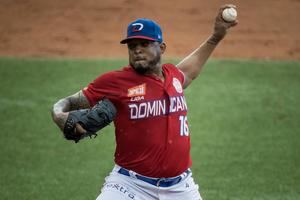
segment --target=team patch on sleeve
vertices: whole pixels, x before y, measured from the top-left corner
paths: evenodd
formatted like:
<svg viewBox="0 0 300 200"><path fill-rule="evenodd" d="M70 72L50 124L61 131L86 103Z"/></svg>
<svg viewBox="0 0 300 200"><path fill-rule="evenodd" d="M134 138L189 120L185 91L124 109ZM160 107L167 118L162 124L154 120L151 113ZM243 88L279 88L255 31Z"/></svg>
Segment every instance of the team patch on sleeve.
<svg viewBox="0 0 300 200"><path fill-rule="evenodd" d="M183 91L182 86L180 82L177 78L174 77L172 83L173 81L173 85L176 90L178 93L182 93Z"/></svg>

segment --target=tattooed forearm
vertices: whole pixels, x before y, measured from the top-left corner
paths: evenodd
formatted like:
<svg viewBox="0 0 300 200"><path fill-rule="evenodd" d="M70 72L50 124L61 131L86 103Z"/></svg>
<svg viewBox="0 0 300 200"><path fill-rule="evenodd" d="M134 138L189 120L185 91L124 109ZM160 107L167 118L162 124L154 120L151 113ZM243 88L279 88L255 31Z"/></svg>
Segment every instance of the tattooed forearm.
<svg viewBox="0 0 300 200"><path fill-rule="evenodd" d="M68 115L64 113L56 114L54 114L53 110L52 112L52 116L53 120L62 131L63 131L65 123L67 119L67 117Z"/></svg>
<svg viewBox="0 0 300 200"><path fill-rule="evenodd" d="M89 103L87 99L83 94L81 90L73 95L67 97L60 100L56 103L54 104L53 109L53 113L54 115L59 113L73 111L71 110L76 110L80 109L89 108L90 107Z"/></svg>
<svg viewBox="0 0 300 200"><path fill-rule="evenodd" d="M82 91L80 91L76 93L75 94L60 100L56 103L55 103L53 107L53 111L56 113L63 112L69 112L69 111L81 109L88 108L90 107L89 103L87 99L83 94Z"/></svg>
<svg viewBox="0 0 300 200"><path fill-rule="evenodd" d="M70 108L71 110L75 110L79 109L88 108L90 107L89 103L87 99L83 94L82 91L80 91L75 94L69 97L70 105L71 107Z"/></svg>
<svg viewBox="0 0 300 200"><path fill-rule="evenodd" d="M54 104L53 108L53 112L56 113L66 112L70 111L70 102L65 98L66 99L62 99L58 101L58 102Z"/></svg>
<svg viewBox="0 0 300 200"><path fill-rule="evenodd" d="M67 97L60 100L56 103L54 105L52 111L52 117L55 123L62 129L63 129L65 122L67 118L68 114L67 112L74 110L82 109L86 108L90 108L89 102L82 92L81 90L73 95Z"/></svg>

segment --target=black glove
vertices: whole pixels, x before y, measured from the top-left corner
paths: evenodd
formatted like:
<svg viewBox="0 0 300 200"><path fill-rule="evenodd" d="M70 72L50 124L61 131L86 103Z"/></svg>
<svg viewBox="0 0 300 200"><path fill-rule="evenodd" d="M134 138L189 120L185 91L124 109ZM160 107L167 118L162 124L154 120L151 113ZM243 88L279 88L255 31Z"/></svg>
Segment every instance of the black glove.
<svg viewBox="0 0 300 200"><path fill-rule="evenodd" d="M104 99L100 101L91 109L85 109L73 111L69 112L69 114L64 127L64 135L67 140L74 140L76 144L79 140L80 140L88 136L91 138L92 135L97 136L96 132L111 123L116 115L117 111L113 104L107 99ZM79 123L87 132L83 134L79 134L75 132L76 123Z"/></svg>

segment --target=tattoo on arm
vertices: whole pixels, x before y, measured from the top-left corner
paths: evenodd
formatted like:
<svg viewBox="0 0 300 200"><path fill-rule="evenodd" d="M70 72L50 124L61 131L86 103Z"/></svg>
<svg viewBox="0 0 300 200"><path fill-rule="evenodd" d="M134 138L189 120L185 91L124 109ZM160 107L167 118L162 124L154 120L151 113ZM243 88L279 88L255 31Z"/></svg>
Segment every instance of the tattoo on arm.
<svg viewBox="0 0 300 200"><path fill-rule="evenodd" d="M72 111L73 110L83 109L86 108L90 108L89 102L82 92L83 91L79 91L79 92L67 97L60 100L58 102L54 104L53 109L53 113L54 115L59 113Z"/></svg>
<svg viewBox="0 0 300 200"><path fill-rule="evenodd" d="M55 122L62 131L64 130L64 126L67 119L68 118L64 117L60 116L61 117L56 117L54 121L55 121Z"/></svg>
<svg viewBox="0 0 300 200"><path fill-rule="evenodd" d="M73 95L68 97L67 99L69 100L70 106L70 110L76 110L81 109L90 108L90 106L89 102L82 92L83 91L80 91L78 92Z"/></svg>
<svg viewBox="0 0 300 200"><path fill-rule="evenodd" d="M88 108L90 108L89 102L82 92L81 90L73 95L67 97L59 100L58 102L54 104L52 111L52 117L54 121L63 132L65 122L66 122L68 114L67 112L74 110Z"/></svg>

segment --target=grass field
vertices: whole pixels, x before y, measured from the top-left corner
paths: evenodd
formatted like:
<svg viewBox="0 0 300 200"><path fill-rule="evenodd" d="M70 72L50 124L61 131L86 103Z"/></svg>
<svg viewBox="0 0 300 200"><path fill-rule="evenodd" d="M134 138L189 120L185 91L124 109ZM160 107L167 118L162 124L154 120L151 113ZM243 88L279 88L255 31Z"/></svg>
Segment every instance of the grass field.
<svg viewBox="0 0 300 200"><path fill-rule="evenodd" d="M212 60L207 65L200 77L185 91L189 108L189 120L192 142L193 171L195 180L200 184L200 190L204 200L300 200L300 62L242 61ZM7 58L1 58L0 63L0 74L1 78L0 91L0 119L1 123L0 136L0 199L5 199L78 200L96 199L105 177L113 167L114 136L112 126L105 128L95 140L88 139L76 144L64 140L58 129L51 120L50 111L52 104L60 98L73 93L84 87L98 75L106 71L118 68L127 61L75 60L30 60Z"/></svg>

